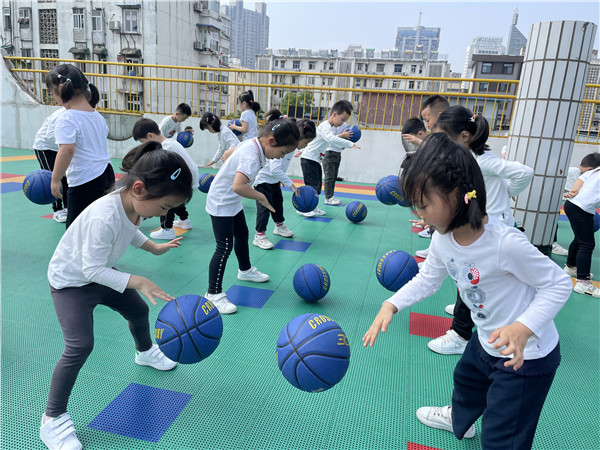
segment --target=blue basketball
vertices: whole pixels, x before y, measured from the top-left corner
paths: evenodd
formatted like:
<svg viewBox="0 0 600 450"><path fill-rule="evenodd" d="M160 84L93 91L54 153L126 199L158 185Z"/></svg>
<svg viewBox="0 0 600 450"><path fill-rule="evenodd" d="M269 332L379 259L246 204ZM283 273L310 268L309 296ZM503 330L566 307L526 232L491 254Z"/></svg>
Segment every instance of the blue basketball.
<svg viewBox="0 0 600 450"><path fill-rule="evenodd" d="M347 205L345 211L346 217L351 221L355 223L359 223L365 219L367 215L367 208L365 204L359 201L353 201Z"/></svg>
<svg viewBox="0 0 600 450"><path fill-rule="evenodd" d="M307 392L321 392L331 388L343 378L349 366L350 348L346 335L336 322L324 315L314 314L309 313L298 316L291 320L282 330L277 341L277 359L278 365L284 377L295 387Z"/></svg>
<svg viewBox="0 0 600 450"><path fill-rule="evenodd" d="M330 278L328 273L322 266L315 264L306 264L299 268L296 272L293 279L293 288L300 297L309 302L315 302L326 295L330 288Z"/></svg>
<svg viewBox="0 0 600 450"><path fill-rule="evenodd" d="M240 120L238 119L233 119L229 121L228 124L233 124L236 126L240 126L242 125ZM231 130L236 136L238 136L242 135L242 132L232 129Z"/></svg>
<svg viewBox="0 0 600 450"><path fill-rule="evenodd" d="M391 205L398 204L402 206L408 206L409 204L405 198L401 189L399 177L394 175L390 175L380 179L376 186L376 195L379 201L387 205Z"/></svg>
<svg viewBox="0 0 600 450"><path fill-rule="evenodd" d="M177 135L177 141L185 148L190 148L194 141L192 133L188 131L183 131Z"/></svg>
<svg viewBox="0 0 600 450"><path fill-rule="evenodd" d="M417 261L409 254L400 250L393 250L385 253L379 260L376 267L376 276L381 285L392 292L396 292L416 275L419 271Z"/></svg>
<svg viewBox="0 0 600 450"><path fill-rule="evenodd" d="M52 204L56 199L51 192L51 186L52 172L47 170L40 170L31 171L25 178L22 185L23 191L27 198L34 203L41 205Z"/></svg>
<svg viewBox="0 0 600 450"><path fill-rule="evenodd" d="M199 190L203 192L204 193L208 193L213 180L214 180L215 176L209 173L205 173L200 175L199 180Z"/></svg>
<svg viewBox="0 0 600 450"><path fill-rule="evenodd" d="M360 139L362 134L360 129L355 125L351 126L353 127L348 127L343 131L352 131L352 137L348 138L350 141L355 143Z"/></svg>
<svg viewBox="0 0 600 450"><path fill-rule="evenodd" d="M292 203L295 209L299 211L304 213L312 211L317 207L319 199L315 189L310 186L302 186L296 189L299 191L297 196L295 192L292 196Z"/></svg>
<svg viewBox="0 0 600 450"><path fill-rule="evenodd" d="M195 295L185 295L177 298L167 303L160 312L155 324L155 339L162 352L170 359L185 364L197 363L211 355L219 344L223 328L222 319L216 307L206 298Z"/></svg>
<svg viewBox="0 0 600 450"><path fill-rule="evenodd" d="M597 232L599 229L600 231L600 214L597 212L595 212L594 217L594 232Z"/></svg>

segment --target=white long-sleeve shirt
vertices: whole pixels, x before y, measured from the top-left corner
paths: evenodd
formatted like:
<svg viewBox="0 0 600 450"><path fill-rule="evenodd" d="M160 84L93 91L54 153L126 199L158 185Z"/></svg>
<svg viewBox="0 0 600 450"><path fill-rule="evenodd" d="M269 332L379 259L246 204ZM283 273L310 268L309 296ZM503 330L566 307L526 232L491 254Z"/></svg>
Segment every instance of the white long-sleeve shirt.
<svg viewBox="0 0 600 450"><path fill-rule="evenodd" d="M240 144L239 140L232 130L223 125L218 133L219 143L219 147L212 159L212 161L216 162L220 160L223 155L225 151Z"/></svg>
<svg viewBox="0 0 600 450"><path fill-rule="evenodd" d="M94 282L111 288L122 293L125 289L130 278L130 274L112 269L126 251L129 245L139 248L149 239L139 231L140 220L137 224L133 224L129 219L124 209L120 194L121 190L117 190L95 201L83 211L66 231L59 243L51 259L48 269L48 279L51 286L56 289L71 287L80 287Z"/></svg>
<svg viewBox="0 0 600 450"><path fill-rule="evenodd" d="M518 162L510 161L501 158L489 150L482 155L475 155L477 161L482 172L485 184L487 200L486 205L486 210L489 215L497 218L510 226L514 226L515 221L512 212L510 201L510 197L518 195L521 192L529 185L533 176L533 169Z"/></svg>
<svg viewBox="0 0 600 450"><path fill-rule="evenodd" d="M44 120L42 127L37 132L34 140L33 147L36 150L49 150L58 152L58 146L55 141L54 128L57 120L62 113L66 111L66 108L61 107Z"/></svg>
<svg viewBox="0 0 600 450"><path fill-rule="evenodd" d="M479 342L486 352L494 357L505 358L488 341L492 332L498 328L519 321L530 329L534 334L527 342L524 352L525 359L537 359L546 356L558 343L558 334L553 319L572 293L572 282L558 265L538 251L518 229L507 226L489 215L488 223L484 227L484 233L471 245L461 246L455 240L452 233L434 233L427 258L420 272L388 300L400 310L421 301L437 292L448 274L457 285L463 302L469 307L473 321L477 326Z"/></svg>
<svg viewBox="0 0 600 450"><path fill-rule="evenodd" d="M288 153L284 158L278 159L268 159L264 167L260 171L255 179L254 186L265 183L271 184L282 183L286 188L292 186L293 182L286 173L293 158L293 153Z"/></svg>
<svg viewBox="0 0 600 450"><path fill-rule="evenodd" d="M347 127L348 129L348 125L344 122L343 124L338 127L332 127L332 131L335 136L339 136ZM330 143L326 149L326 151L332 151L336 152L341 153L344 148L339 146L338 145L334 143Z"/></svg>
<svg viewBox="0 0 600 450"><path fill-rule="evenodd" d="M340 148L350 148L355 144L349 140L341 138L335 135L333 131L334 127L326 120L319 124L316 130L316 136L306 147L302 152L301 158L312 160L320 163L329 145L334 145Z"/></svg>

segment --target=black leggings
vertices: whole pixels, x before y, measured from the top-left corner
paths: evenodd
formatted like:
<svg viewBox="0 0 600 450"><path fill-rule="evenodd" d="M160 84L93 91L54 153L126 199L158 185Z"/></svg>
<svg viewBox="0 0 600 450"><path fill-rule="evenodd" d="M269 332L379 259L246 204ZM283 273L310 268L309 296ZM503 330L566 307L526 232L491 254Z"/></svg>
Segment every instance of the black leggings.
<svg viewBox="0 0 600 450"><path fill-rule="evenodd" d="M46 170L53 171L56 157L57 155L57 151L47 150L38 150L34 149L36 157L40 165L41 169ZM62 199L57 199L52 205L54 212L64 209L63 205L67 205L68 201L68 186L66 177L61 178L62 192Z"/></svg>
<svg viewBox="0 0 600 450"><path fill-rule="evenodd" d="M209 269L209 279L208 294L217 294L222 292L222 284L224 272L228 257L233 249L238 260L239 269L243 271L251 269L251 265L249 255L249 248L248 241L249 233L243 209L234 216L220 217L211 215L212 226L216 241L216 249L210 262Z"/></svg>
<svg viewBox="0 0 600 450"><path fill-rule="evenodd" d="M115 174L112 166L109 162L106 168L102 174L96 178L84 184L68 188L68 201L67 205L68 211L66 225L67 229L84 209L96 200L114 190L115 182Z"/></svg>
<svg viewBox="0 0 600 450"><path fill-rule="evenodd" d="M91 353L94 345L93 322L93 310L98 305L104 305L120 313L128 322L130 331L134 339L135 347L138 351L148 351L152 346L149 324L149 308L135 289L128 289L120 293L106 286L94 283L83 286L59 289L51 288L51 294L65 343L65 348L53 371L46 411L47 417L55 417L66 412L68 400L79 372Z"/></svg>
<svg viewBox="0 0 600 450"><path fill-rule="evenodd" d="M301 168L303 173L304 183L305 185L313 187L316 191L319 196L321 192L322 182L322 171L321 164L315 161L304 158L301 158Z"/></svg>
<svg viewBox="0 0 600 450"><path fill-rule="evenodd" d="M464 339L468 341L471 337L473 333L474 322L471 317L471 311L463 301L461 298L459 293L457 291L457 298L454 309L454 314L452 322L451 329L453 330Z"/></svg>
<svg viewBox="0 0 600 450"><path fill-rule="evenodd" d="M169 229L173 227L173 223L176 214L181 220L186 220L189 216L185 204L184 204L176 208L170 209L165 216L160 217L161 228L165 229Z"/></svg>
<svg viewBox="0 0 600 450"><path fill-rule="evenodd" d="M280 183L268 184L270 183L264 183L254 186L255 191L263 193L276 212L271 212L264 206L260 202L256 201L257 210L256 229L257 232L265 232L270 215L275 223L283 223L285 219L283 215L283 195L280 187Z"/></svg>
<svg viewBox="0 0 600 450"><path fill-rule="evenodd" d="M577 266L577 279L582 280L588 280L591 278L590 273L592 254L595 247L594 228L594 215L585 211L570 201L566 201L564 205L564 209L574 234L574 238L569 247L566 264L570 267Z"/></svg>

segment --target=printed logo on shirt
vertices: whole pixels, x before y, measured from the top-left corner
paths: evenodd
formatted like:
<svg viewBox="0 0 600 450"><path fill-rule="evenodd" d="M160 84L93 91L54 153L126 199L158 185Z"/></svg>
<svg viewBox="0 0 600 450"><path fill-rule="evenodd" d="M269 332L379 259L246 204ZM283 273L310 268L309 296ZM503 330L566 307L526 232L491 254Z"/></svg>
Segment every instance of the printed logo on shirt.
<svg viewBox="0 0 600 450"><path fill-rule="evenodd" d="M169 138L174 136L176 130L173 130L169 132Z"/></svg>

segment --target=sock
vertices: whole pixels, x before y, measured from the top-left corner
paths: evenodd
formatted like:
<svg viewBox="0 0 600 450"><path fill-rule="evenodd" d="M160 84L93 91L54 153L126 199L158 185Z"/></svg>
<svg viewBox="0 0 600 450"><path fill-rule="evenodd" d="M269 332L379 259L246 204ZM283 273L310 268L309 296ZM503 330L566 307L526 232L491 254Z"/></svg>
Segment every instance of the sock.
<svg viewBox="0 0 600 450"><path fill-rule="evenodd" d="M285 224L282 222L276 222L276 226L279 227L283 226Z"/></svg>
<svg viewBox="0 0 600 450"><path fill-rule="evenodd" d="M261 232L257 231L256 234L258 236L264 236L265 234L264 230L263 232Z"/></svg>

